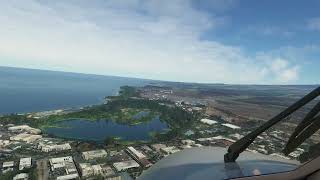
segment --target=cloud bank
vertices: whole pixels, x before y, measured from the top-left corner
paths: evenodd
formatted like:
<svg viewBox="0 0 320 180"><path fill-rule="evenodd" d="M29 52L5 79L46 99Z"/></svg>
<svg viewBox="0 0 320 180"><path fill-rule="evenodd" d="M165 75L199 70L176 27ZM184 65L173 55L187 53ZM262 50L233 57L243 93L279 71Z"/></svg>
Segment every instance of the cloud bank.
<svg viewBox="0 0 320 180"><path fill-rule="evenodd" d="M266 52L260 57L261 52L249 53L241 47L227 45L217 41L200 38L207 30L218 31L228 17L220 14L233 5L232 1L214 1L214 9L218 15L213 12L202 11L194 6L194 1L188 0L172 0L160 1L152 0L148 1L138 0L123 1L119 0L97 1L13 1L1 2L0 9L0 65L9 66L58 70L109 75L115 75L164 80L213 83L264 84L293 83L299 79L299 66L280 56L275 56Z"/></svg>

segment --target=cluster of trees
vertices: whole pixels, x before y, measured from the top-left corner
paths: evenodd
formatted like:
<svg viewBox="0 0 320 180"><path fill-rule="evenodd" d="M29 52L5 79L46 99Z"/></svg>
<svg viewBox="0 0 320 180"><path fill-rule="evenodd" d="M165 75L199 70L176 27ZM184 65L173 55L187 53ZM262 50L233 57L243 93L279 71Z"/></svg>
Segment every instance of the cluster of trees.
<svg viewBox="0 0 320 180"><path fill-rule="evenodd" d="M151 100L136 98L129 98L132 97L137 97L138 93L134 87L127 86L123 86L120 91L120 95L116 96L112 99L106 104L97 105L88 107L76 112L60 115L52 115L48 117L41 119L29 119L27 120L25 116L15 115L11 115L0 118L1 122L6 123L12 123L19 124L26 123L32 126L36 127L40 127L46 125L54 124L54 123L68 119L76 118L80 118L92 120L97 120L101 119L112 120L116 121L117 123L128 124L132 124L138 122L145 122L149 121L155 117L155 115L159 116L160 120L166 123L171 130L168 136L172 137L176 136L187 128L191 127L194 122L199 119L200 113L194 113L186 111L179 107L173 106L168 106L164 104L172 104L172 102L156 100ZM132 114L123 112L122 109L131 109L129 108L142 111L147 110L150 112L147 116L143 116L139 118L132 118Z"/></svg>
<svg viewBox="0 0 320 180"><path fill-rule="evenodd" d="M0 173L0 180L8 180L13 179L14 176L20 173L27 173L29 176L29 180L37 180L38 178L37 174L36 169L37 168L33 167L29 169L25 169L21 171L15 170L4 173Z"/></svg>
<svg viewBox="0 0 320 180"><path fill-rule="evenodd" d="M115 98L111 100L106 104L98 105L89 107L80 111L62 115L55 116L51 116L47 119L50 120L62 119L73 118L99 119L112 119L118 121L124 120L125 121L134 121L129 117L125 117L123 112L121 112L121 109L128 108L144 110L149 110L152 115L158 114L161 120L166 122L170 126L168 127L172 129L185 127L190 125L199 114L188 112L178 107L171 107L161 104L164 103L169 103L164 101L154 100L140 99L126 98L126 97L135 95L136 91L133 87L129 87L125 86L121 90L120 96L124 96L124 98ZM146 118L137 119L140 121L146 121L150 120L151 116L147 116Z"/></svg>
<svg viewBox="0 0 320 180"><path fill-rule="evenodd" d="M0 123L7 124L13 123L14 124L20 124L25 122L26 121L26 117L22 115L14 114L10 114L5 116L0 117Z"/></svg>
<svg viewBox="0 0 320 180"><path fill-rule="evenodd" d="M157 112L159 115L161 120L167 123L170 129L179 129L191 126L194 121L199 118L200 114L198 113L192 113L184 110L179 107L170 107L165 105L161 105L162 101L158 101L142 99L119 99L121 100L112 101L107 104L106 103L103 107L105 111L116 111L122 108L131 108L144 109L148 109L153 112Z"/></svg>

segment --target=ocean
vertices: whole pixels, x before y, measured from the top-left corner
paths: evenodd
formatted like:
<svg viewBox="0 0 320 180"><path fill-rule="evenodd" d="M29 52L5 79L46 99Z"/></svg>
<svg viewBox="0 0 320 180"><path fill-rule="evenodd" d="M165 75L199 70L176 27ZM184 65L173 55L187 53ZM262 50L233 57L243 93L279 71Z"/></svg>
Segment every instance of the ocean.
<svg viewBox="0 0 320 180"><path fill-rule="evenodd" d="M109 76L91 75L85 74L50 71L16 68L0 67L0 114L35 112L57 109L68 108L77 108L89 105L98 104L102 103L105 96L116 95L120 87L124 85L141 86L151 81L149 80Z"/></svg>

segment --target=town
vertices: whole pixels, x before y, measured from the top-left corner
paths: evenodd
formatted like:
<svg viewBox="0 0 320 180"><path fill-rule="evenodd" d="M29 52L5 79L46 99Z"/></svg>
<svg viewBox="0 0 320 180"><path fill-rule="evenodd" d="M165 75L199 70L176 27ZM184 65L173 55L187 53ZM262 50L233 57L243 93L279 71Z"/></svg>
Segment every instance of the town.
<svg viewBox="0 0 320 180"><path fill-rule="evenodd" d="M189 148L199 148L209 146L227 147L247 134L254 128L247 125L248 123L240 123L234 124L231 117L214 116L205 112L207 105L201 101L194 102L187 98L185 99L174 99L174 106L181 108L186 111L193 113L203 113L203 117L193 124L196 124L188 129L183 129L183 135L174 138L156 142L155 141L126 144L93 144L89 142L80 142L77 140L52 137L38 129L25 124L0 124L0 179L26 180L31 179L38 179L42 180L49 179L63 180L76 179L100 179L117 180L136 179L141 173L149 168L163 158L170 155ZM273 129L272 130L261 134L256 140L247 150L252 152L270 155L288 159L297 159L308 148L310 144L304 143L302 148L298 148L288 156L281 155L281 149L285 144L286 138L291 135L283 130ZM151 100L168 99L172 94L173 90L153 87L140 89L140 97ZM37 118L54 114L68 113L63 110L50 111L27 114Z"/></svg>

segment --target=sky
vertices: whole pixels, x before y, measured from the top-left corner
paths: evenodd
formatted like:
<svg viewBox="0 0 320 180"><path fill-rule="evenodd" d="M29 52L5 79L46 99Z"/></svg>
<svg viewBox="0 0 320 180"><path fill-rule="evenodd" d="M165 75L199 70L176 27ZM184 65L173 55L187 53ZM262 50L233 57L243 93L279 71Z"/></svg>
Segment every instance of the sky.
<svg viewBox="0 0 320 180"><path fill-rule="evenodd" d="M266 1L250 0L89 0L40 0L9 0L0 0L0 66L19 67L107 75L174 81L208 83L253 84L320 84L320 1L316 0L303 1L299 0L270 0Z"/></svg>

